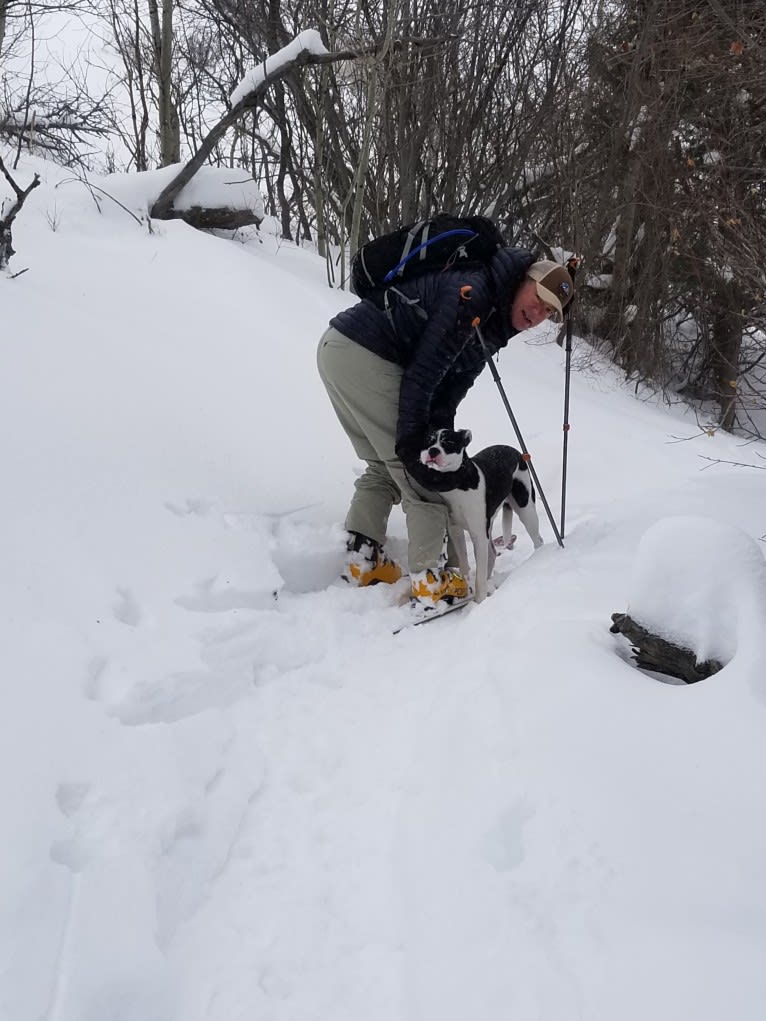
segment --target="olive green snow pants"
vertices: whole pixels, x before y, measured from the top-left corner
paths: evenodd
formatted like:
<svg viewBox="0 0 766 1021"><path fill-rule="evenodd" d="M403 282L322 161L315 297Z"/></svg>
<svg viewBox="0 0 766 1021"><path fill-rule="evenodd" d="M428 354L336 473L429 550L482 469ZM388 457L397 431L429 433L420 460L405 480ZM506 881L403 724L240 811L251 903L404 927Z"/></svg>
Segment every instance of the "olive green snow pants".
<svg viewBox="0 0 766 1021"><path fill-rule="evenodd" d="M345 524L346 530L364 534L382 545L385 540L388 519L393 505L401 502L406 520L408 535L408 563L410 573L439 566L447 525L447 508L439 494L426 491L407 476L395 450L402 368L397 364L387 361L329 327L320 340L317 356L319 372L338 418L359 457L367 463L367 468L357 480Z"/></svg>

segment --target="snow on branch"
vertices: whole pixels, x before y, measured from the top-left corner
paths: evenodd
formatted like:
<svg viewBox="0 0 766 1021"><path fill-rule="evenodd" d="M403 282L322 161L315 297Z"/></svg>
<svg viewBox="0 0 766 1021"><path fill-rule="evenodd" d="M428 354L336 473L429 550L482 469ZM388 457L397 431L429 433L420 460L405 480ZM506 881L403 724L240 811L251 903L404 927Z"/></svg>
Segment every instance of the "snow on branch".
<svg viewBox="0 0 766 1021"><path fill-rule="evenodd" d="M168 220L173 214L173 204L176 197L204 163L230 127L247 112L254 109L271 84L284 77L296 67L354 60L373 55L389 46L388 42L351 50L327 51L317 30L304 30L284 47L248 73L232 93L232 107L205 137L196 153L162 192L150 210L150 217ZM438 46L449 40L452 36L412 38L405 41L394 41L389 48L396 50L405 45L419 46Z"/></svg>
<svg viewBox="0 0 766 1021"><path fill-rule="evenodd" d="M303 53L319 56L329 54L318 31L310 29L300 33L288 44L265 60L255 68L248 72L232 93L230 99L233 108L249 95L257 90L267 80L279 75L294 65Z"/></svg>

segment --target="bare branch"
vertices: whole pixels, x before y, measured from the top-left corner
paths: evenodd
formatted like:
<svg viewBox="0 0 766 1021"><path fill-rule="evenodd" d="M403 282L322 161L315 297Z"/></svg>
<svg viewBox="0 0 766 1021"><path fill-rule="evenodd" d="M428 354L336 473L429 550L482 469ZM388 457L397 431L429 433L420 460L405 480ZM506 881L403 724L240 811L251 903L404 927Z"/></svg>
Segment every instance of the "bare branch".
<svg viewBox="0 0 766 1021"><path fill-rule="evenodd" d="M0 157L0 169L16 195L16 199L4 217L0 221L0 270L5 269L14 253L12 245L12 224L31 191L40 184L39 175L35 173L33 180L26 189L21 189L9 172Z"/></svg>
<svg viewBox="0 0 766 1021"><path fill-rule="evenodd" d="M280 64L274 71L266 73L261 81L225 114L203 140L198 150L178 174L162 192L152 207L150 213L153 218L164 219L169 218L175 198L205 162L229 129L247 113L256 109L262 97L272 84L282 79L297 68L314 65L324 65L346 61L354 61L378 52L380 47L376 46L322 53L315 53L305 49L292 59ZM416 39L417 46L438 45L446 39ZM405 45L406 41L399 41L398 45Z"/></svg>
<svg viewBox="0 0 766 1021"><path fill-rule="evenodd" d="M713 463L714 464L728 464L733 466L753 468L759 470L766 470L766 466L757 465L727 460L708 457L703 455L698 455L703 459ZM708 469L711 465L708 465L700 469L704 471Z"/></svg>

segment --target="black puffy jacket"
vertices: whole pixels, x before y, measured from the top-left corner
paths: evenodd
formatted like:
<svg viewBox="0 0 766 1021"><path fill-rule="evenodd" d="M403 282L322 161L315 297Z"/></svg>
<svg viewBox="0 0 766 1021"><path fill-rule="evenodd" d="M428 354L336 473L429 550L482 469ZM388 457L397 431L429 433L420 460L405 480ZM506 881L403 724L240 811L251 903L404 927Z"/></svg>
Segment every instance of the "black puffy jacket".
<svg viewBox="0 0 766 1021"><path fill-rule="evenodd" d="M341 333L383 358L403 366L396 439L399 452L412 443L416 446L430 427L453 427L456 409L486 363L481 344L471 324L476 316L480 318L483 337L490 353L495 354L517 331L511 326L510 313L513 297L535 257L525 249L505 248L499 250L487 266L451 270L428 274L397 285L407 301L390 294L390 315L380 309L370 300L363 300L332 318L331 325ZM461 298L461 291L470 286L469 301Z"/></svg>

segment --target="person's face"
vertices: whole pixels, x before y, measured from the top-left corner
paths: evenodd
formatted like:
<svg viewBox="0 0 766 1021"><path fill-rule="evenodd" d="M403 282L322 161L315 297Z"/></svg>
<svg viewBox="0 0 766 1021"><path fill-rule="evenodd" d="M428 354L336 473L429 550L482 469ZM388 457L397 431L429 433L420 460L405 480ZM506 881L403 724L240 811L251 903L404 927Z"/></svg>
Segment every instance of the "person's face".
<svg viewBox="0 0 766 1021"><path fill-rule="evenodd" d="M544 321L556 316L556 310L541 300L537 293L535 281L526 278L515 294L511 308L511 321L515 330L522 331L538 325Z"/></svg>

